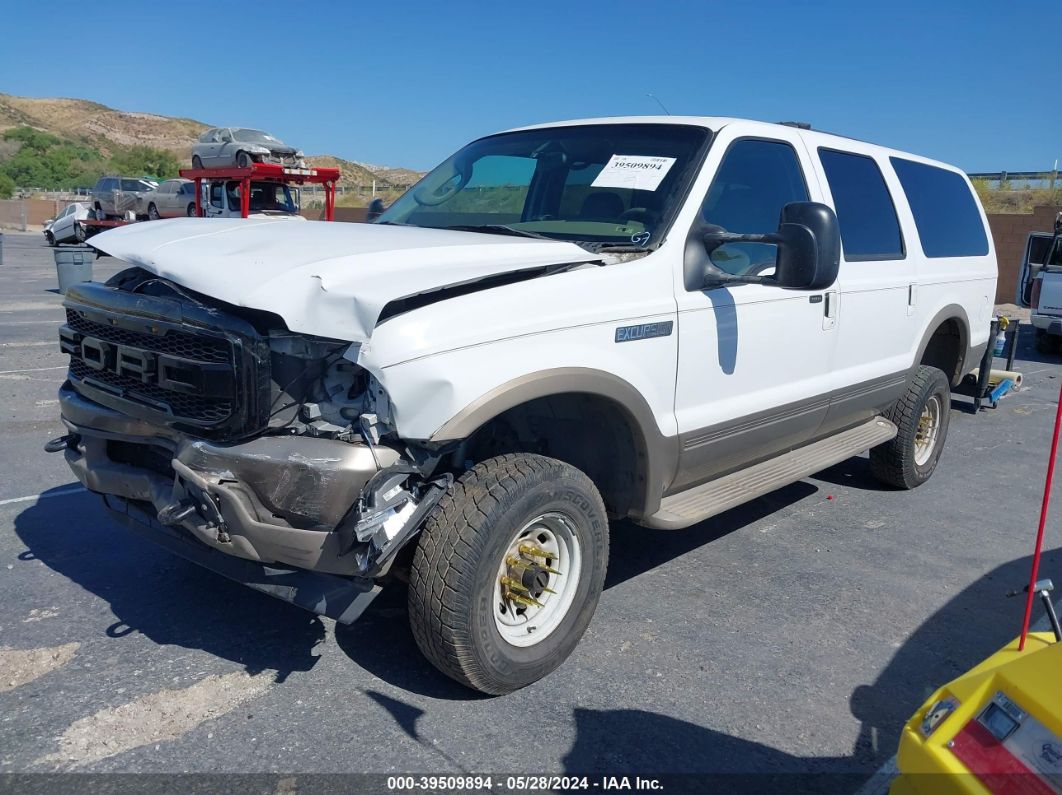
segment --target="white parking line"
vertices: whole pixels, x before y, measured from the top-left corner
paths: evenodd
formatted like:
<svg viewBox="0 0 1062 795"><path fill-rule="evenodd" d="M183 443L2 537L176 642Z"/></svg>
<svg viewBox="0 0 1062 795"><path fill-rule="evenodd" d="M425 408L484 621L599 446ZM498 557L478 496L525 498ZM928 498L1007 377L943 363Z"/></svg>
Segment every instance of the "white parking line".
<svg viewBox="0 0 1062 795"><path fill-rule="evenodd" d="M83 486L78 485L65 488L58 489L49 492L19 497L0 500L0 506L43 499L53 497L62 496L79 492L85 491Z"/></svg>
<svg viewBox="0 0 1062 795"><path fill-rule="evenodd" d="M33 372L55 370L67 369L67 365L60 366L20 369L0 371L0 375L13 374L28 372Z"/></svg>

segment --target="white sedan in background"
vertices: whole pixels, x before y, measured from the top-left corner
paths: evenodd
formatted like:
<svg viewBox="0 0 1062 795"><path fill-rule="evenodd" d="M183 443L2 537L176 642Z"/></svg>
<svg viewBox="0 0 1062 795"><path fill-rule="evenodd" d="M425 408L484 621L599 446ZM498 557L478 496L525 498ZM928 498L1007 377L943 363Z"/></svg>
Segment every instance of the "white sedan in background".
<svg viewBox="0 0 1062 795"><path fill-rule="evenodd" d="M44 222L44 234L49 245L54 246L64 242L83 242L86 237L85 229L81 222L87 219L90 214L89 205L85 203L76 202L69 204L55 219Z"/></svg>

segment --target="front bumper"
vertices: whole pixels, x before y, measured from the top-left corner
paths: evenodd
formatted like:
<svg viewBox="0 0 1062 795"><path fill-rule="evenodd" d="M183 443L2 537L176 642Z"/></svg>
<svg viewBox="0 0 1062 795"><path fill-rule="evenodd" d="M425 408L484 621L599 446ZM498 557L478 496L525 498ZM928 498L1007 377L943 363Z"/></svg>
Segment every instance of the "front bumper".
<svg viewBox="0 0 1062 795"><path fill-rule="evenodd" d="M355 554L341 546L340 534L335 531L374 473L399 459L394 450L323 439L288 436L263 437L229 446L197 439L122 414L90 401L65 384L59 392L63 421L73 435L63 455L83 486L107 497L108 507L122 515L158 520L160 511L167 525L219 553L258 564L287 566L312 572L352 577L360 572Z"/></svg>

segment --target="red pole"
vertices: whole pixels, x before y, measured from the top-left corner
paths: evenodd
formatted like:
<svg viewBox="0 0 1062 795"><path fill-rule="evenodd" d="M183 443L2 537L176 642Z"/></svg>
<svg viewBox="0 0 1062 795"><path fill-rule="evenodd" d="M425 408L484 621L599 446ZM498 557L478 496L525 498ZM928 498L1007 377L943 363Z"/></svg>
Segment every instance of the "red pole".
<svg viewBox="0 0 1062 795"><path fill-rule="evenodd" d="M249 217L250 184L250 178L245 176L241 182L241 217L245 219Z"/></svg>
<svg viewBox="0 0 1062 795"><path fill-rule="evenodd" d="M195 197L195 213L196 217L202 217L203 213L201 203L201 193L202 181L200 177L196 177L194 181Z"/></svg>
<svg viewBox="0 0 1062 795"><path fill-rule="evenodd" d="M1021 652L1024 648L1029 628L1034 595L1034 586L1037 580L1039 566L1047 517L1056 456L1062 424L1062 386L1060 386L1059 399L1056 415L1048 465L1044 492L1028 590L1022 629L1018 648Z"/></svg>

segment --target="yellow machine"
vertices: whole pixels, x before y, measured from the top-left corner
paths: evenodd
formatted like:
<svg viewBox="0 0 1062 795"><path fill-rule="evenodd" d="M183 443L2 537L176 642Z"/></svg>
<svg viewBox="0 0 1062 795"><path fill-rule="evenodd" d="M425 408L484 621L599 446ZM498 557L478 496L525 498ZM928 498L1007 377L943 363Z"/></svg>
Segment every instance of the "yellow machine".
<svg viewBox="0 0 1062 795"><path fill-rule="evenodd" d="M905 725L896 758L900 774L893 782L889 795L936 795L945 793L991 795L1033 795L1062 793L1062 643L1057 619L1048 596L1051 581L1041 581L1033 588L1043 598L1054 632L1031 632L1021 652L1018 638L971 670L936 691Z"/></svg>

